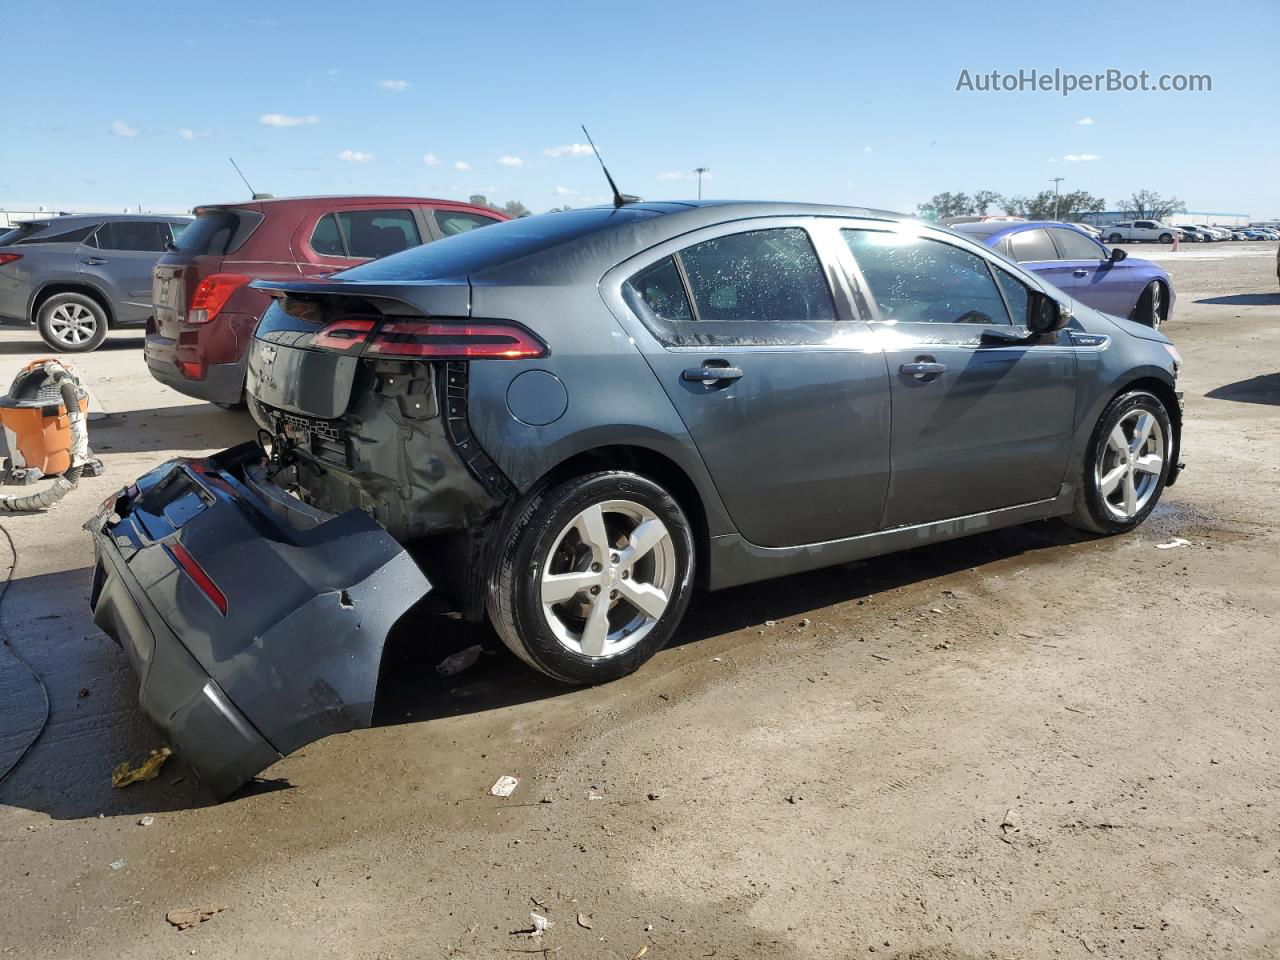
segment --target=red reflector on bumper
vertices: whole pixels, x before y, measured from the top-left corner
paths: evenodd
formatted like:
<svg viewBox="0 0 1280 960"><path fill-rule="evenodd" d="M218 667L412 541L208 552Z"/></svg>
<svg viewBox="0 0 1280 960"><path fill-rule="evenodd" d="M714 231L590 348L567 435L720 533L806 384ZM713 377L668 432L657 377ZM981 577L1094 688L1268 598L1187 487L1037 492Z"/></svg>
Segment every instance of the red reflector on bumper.
<svg viewBox="0 0 1280 960"><path fill-rule="evenodd" d="M176 542L166 545L166 549L175 562L209 599L223 616L227 615L228 605L226 597L214 582L182 544Z"/></svg>

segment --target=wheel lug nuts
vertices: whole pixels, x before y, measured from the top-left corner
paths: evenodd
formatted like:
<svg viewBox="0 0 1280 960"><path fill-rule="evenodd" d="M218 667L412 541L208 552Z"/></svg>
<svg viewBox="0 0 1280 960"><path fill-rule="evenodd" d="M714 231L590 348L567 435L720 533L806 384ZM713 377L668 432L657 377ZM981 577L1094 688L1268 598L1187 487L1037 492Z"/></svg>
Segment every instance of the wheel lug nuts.
<svg viewBox="0 0 1280 960"><path fill-rule="evenodd" d="M610 599L617 599L619 593L615 590L611 590L609 595Z"/></svg>
<svg viewBox="0 0 1280 960"><path fill-rule="evenodd" d="M601 563L592 563L591 568L592 572L600 572L602 568Z"/></svg>
<svg viewBox="0 0 1280 960"><path fill-rule="evenodd" d="M598 595L600 592L600 587L596 586L590 587L590 593L593 595Z"/></svg>
<svg viewBox="0 0 1280 960"><path fill-rule="evenodd" d="M624 570L621 574L621 579L625 579L623 580L629 579L629 572Z"/></svg>
<svg viewBox="0 0 1280 960"><path fill-rule="evenodd" d="M611 555L611 561L615 564L619 562L620 556L616 552Z"/></svg>

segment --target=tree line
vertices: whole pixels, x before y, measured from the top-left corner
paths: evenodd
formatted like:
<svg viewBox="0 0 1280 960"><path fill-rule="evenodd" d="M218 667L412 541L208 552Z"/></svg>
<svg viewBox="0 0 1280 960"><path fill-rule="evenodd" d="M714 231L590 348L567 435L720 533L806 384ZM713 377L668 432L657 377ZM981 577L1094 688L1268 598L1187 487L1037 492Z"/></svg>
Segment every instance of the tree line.
<svg viewBox="0 0 1280 960"><path fill-rule="evenodd" d="M971 194L963 192L948 192L937 194L917 207L916 215L929 220L942 220L951 217L1000 215L1019 216L1032 220L1080 221L1087 214L1102 213L1107 209L1105 199L1081 190L1056 195L1047 189L1034 195L1004 195L988 190L978 190ZM1142 189L1117 202L1118 208L1126 219L1160 219L1171 214L1186 211L1185 203L1174 196L1164 196L1154 191Z"/></svg>

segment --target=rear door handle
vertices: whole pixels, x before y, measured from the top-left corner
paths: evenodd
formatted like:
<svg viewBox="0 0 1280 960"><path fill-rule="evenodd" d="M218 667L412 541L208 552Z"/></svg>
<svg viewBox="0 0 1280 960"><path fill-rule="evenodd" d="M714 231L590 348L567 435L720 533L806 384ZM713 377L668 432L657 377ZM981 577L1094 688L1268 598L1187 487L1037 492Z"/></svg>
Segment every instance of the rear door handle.
<svg viewBox="0 0 1280 960"><path fill-rule="evenodd" d="M82 258L80 262L87 265L100 265L107 262L106 258L92 257L85 258Z"/></svg>
<svg viewBox="0 0 1280 960"><path fill-rule="evenodd" d="M909 363L905 363L900 366L900 373L910 375L922 380L931 379L946 371L945 364L929 361L918 361Z"/></svg>
<svg viewBox="0 0 1280 960"><path fill-rule="evenodd" d="M1073 271L1073 276L1079 278L1085 277L1089 275L1089 270L1081 268Z"/></svg>
<svg viewBox="0 0 1280 960"><path fill-rule="evenodd" d="M685 369L681 375L682 380L693 382L726 381L737 380L743 376L743 372L740 368L728 366L705 366Z"/></svg>

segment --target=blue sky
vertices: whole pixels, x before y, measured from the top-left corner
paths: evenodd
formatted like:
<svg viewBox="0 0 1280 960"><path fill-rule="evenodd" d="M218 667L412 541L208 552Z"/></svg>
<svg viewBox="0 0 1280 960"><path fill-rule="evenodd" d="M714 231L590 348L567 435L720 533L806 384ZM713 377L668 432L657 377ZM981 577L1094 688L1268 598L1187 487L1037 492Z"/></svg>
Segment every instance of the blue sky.
<svg viewBox="0 0 1280 960"><path fill-rule="evenodd" d="M852 203L907 210L944 189L1033 194L1063 175L1062 190L1085 189L1110 201L1140 188L1179 195L1193 209L1280 217L1280 110L1274 69L1280 2L1041 3L801 2L492 3L366 2L153 3L149 0L7 0L0 5L5 93L0 110L0 207L36 204L112 209L129 205L178 210L246 195L226 157L234 156L257 189L280 195L343 192L519 199L536 211L603 200L602 179L591 157L573 149L585 121L623 190L653 199L693 196L692 167L710 167L707 195ZM959 73L1057 68L1079 73L1118 70L1211 74L1214 90L1200 93L957 93Z"/></svg>

